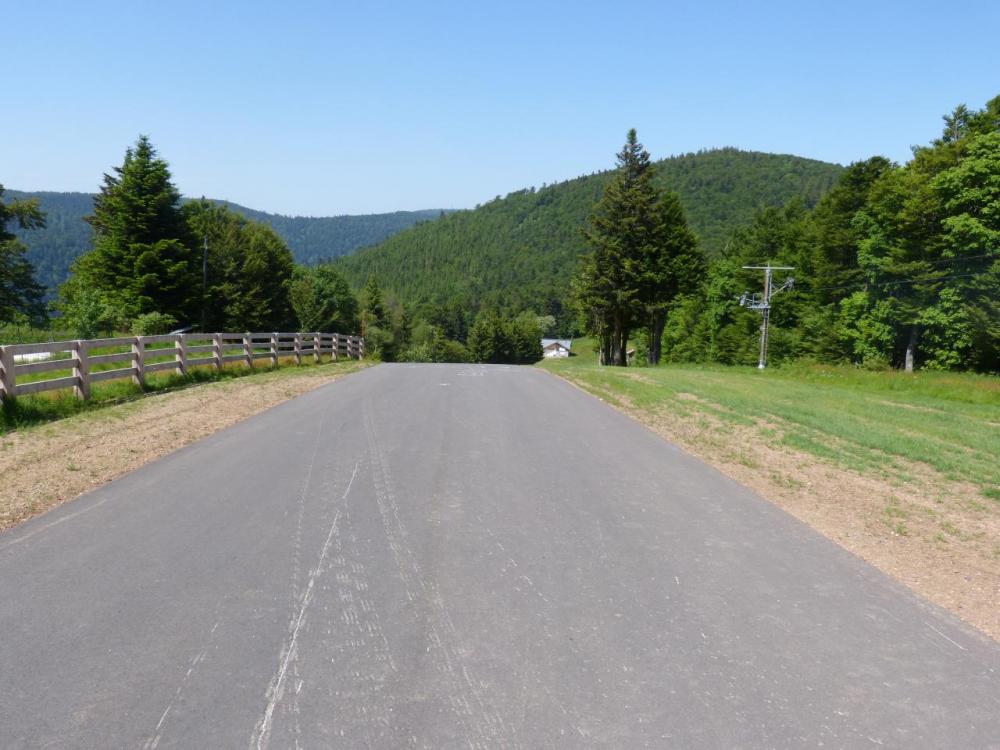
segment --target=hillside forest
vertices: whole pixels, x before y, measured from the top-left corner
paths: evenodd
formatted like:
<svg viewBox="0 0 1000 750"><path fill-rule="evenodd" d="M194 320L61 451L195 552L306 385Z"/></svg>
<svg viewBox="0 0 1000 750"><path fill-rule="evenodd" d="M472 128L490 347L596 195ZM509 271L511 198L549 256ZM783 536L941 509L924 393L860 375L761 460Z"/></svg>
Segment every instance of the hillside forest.
<svg viewBox="0 0 1000 750"><path fill-rule="evenodd" d="M76 259L49 310L58 327L83 337L118 331L157 332L184 325L219 330L329 330L364 333L369 351L387 360L526 362L540 357L540 337L590 334L606 363L623 365L675 361L756 364L760 314L740 304L745 292L760 292L761 274L742 267L768 263L795 268L775 278L787 288L772 300L770 362L804 359L882 368L1000 371L1000 102L999 96L977 111L961 105L945 117L941 135L900 165L878 156L843 167L792 157L723 149L653 161L631 131L614 169L539 189L531 188L405 229L370 247L330 263L298 264L286 241L271 227L217 201L182 201L166 163L142 136L109 175L90 205L91 249ZM35 201L0 196L0 269L4 283L0 320L43 323L46 313L23 239L47 220Z"/></svg>
<svg viewBox="0 0 1000 750"><path fill-rule="evenodd" d="M380 242L394 234L421 222L434 220L448 211L439 210L401 211L379 214L320 217L288 216L255 210L228 201L209 199L210 203L224 206L234 213L252 221L269 226L291 249L295 262L304 265L314 265ZM73 262L91 248L93 241L92 227L83 219L93 211L94 194L88 193L7 190L7 198L15 200L36 200L46 219L44 226L27 228L14 227L13 233L28 247L27 258L35 269L36 280L44 287L49 298L54 297L60 285L67 280ZM184 204L192 199L182 198Z"/></svg>

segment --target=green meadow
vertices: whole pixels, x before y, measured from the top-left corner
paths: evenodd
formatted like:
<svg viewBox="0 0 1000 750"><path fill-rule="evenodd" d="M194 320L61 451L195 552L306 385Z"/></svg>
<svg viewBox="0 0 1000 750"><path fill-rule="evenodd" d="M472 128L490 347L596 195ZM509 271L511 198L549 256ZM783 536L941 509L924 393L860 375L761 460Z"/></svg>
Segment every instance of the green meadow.
<svg viewBox="0 0 1000 750"><path fill-rule="evenodd" d="M961 373L923 371L911 374L896 371L872 372L847 366L797 364L760 371L755 368L708 365L665 365L658 367L599 367L586 339L574 342L575 356L561 360L546 360L542 366L613 403L670 417L711 419L754 428L760 440L770 440L800 452L856 470L907 479L906 472L915 462L932 468L948 479L976 484L984 498L1000 502L1000 378Z"/></svg>

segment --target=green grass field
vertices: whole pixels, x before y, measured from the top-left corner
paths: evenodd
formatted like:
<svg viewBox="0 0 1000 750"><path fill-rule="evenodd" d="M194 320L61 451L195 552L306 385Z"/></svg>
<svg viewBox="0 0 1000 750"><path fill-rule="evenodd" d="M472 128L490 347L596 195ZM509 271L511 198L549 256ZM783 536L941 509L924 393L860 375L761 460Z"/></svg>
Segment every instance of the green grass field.
<svg viewBox="0 0 1000 750"><path fill-rule="evenodd" d="M885 476L905 474L908 462L928 465L948 479L976 484L982 496L1000 502L1000 378L942 372L870 372L848 367L795 365L761 371L745 367L670 365L658 367L613 368L597 366L588 341L574 341L576 356L562 360L546 360L543 366L607 400L678 417L711 418L725 423L754 427L763 439L776 441L795 450L863 472L874 472Z"/></svg>

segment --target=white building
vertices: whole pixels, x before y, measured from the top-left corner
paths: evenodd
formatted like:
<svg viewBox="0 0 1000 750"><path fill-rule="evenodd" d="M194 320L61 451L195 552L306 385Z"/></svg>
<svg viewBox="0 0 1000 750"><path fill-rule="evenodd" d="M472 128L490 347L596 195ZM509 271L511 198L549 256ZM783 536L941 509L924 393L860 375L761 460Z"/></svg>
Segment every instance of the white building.
<svg viewBox="0 0 1000 750"><path fill-rule="evenodd" d="M543 356L547 358L561 358L569 356L572 343L572 340L549 339L543 338L541 341L543 352Z"/></svg>

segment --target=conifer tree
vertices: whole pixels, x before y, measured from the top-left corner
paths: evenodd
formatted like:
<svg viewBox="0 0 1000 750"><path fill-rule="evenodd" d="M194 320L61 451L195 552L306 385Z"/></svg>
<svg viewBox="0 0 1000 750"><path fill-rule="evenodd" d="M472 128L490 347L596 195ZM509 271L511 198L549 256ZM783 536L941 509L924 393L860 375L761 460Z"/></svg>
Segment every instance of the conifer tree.
<svg viewBox="0 0 1000 750"><path fill-rule="evenodd" d="M200 280L197 273L201 255L196 253L180 205L180 194L172 182L167 163L159 158L147 136L140 136L134 147L127 149L123 164L104 176L104 183L94 201L94 214L86 218L94 230L94 247L74 263L73 274L61 291L64 309L71 309L77 300L97 294L127 320L148 312L164 313L182 321L191 320L198 310L200 299Z"/></svg>
<svg viewBox="0 0 1000 750"><path fill-rule="evenodd" d="M668 309L683 285L699 283L704 275L706 263L689 228L677 195L659 190L653 183L654 170L648 153L638 141L636 131L632 129L622 150L617 156L617 170L592 212L589 229L583 235L592 249L574 283L574 294L587 330L598 339L602 363L623 366L627 364L628 341L634 327L645 325L648 331L650 363L658 363L660 356L660 342Z"/></svg>
<svg viewBox="0 0 1000 750"><path fill-rule="evenodd" d="M642 271L640 295L647 316L648 362L652 365L659 364L661 357L661 342L667 315L679 295L695 293L701 285L707 272L707 261L698 244L697 238L689 227L678 196L671 192L665 192L657 203L655 214L654 238L641 262Z"/></svg>
<svg viewBox="0 0 1000 750"><path fill-rule="evenodd" d="M362 295L363 306L361 317L362 335L365 335L369 327L385 328L388 321L382 293L375 277L370 275Z"/></svg>

